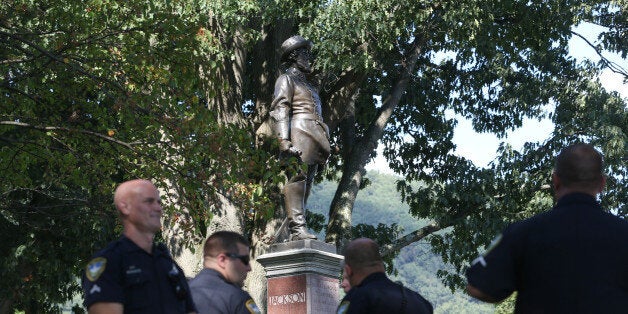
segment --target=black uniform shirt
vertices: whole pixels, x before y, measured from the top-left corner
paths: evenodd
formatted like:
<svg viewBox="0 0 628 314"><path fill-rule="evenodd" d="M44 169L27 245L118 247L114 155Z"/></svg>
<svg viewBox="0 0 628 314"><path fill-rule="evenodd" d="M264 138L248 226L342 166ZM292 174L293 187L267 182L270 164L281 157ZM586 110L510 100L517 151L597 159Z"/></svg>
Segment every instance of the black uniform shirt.
<svg viewBox="0 0 628 314"><path fill-rule="evenodd" d="M205 268L194 278L190 282L190 287L195 304L197 304L198 314L238 314L261 313L261 312L249 294L234 284L227 282L220 273L212 269Z"/></svg>
<svg viewBox="0 0 628 314"><path fill-rule="evenodd" d="M358 285L351 288L339 305L337 313L352 313L395 314L400 313L415 314L432 313L433 309L432 305L418 293L393 282L387 278L385 274L380 272L369 275Z"/></svg>
<svg viewBox="0 0 628 314"><path fill-rule="evenodd" d="M509 226L487 251L475 260L467 271L467 277L469 284L495 299L501 300L517 290L516 313L628 313L628 222L603 211L592 195L574 193L562 197L553 209Z"/></svg>
<svg viewBox="0 0 628 314"><path fill-rule="evenodd" d="M196 311L189 290L186 279L181 269L172 259L166 247L162 244L153 246L152 254L146 252L129 239L123 235L120 239L109 244L107 248L96 253L85 269L82 286L85 298L84 304L88 309L90 305L99 302L123 303L124 313L187 313Z"/></svg>

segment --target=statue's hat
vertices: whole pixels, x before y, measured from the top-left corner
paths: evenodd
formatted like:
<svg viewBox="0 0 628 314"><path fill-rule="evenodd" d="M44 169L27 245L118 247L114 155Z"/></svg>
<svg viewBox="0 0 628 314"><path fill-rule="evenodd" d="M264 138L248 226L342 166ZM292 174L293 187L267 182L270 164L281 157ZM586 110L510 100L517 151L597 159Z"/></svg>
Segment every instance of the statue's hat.
<svg viewBox="0 0 628 314"><path fill-rule="evenodd" d="M298 35L294 35L283 42L281 46L281 60L284 61L286 60L290 52L294 50L299 48L306 47L312 50L313 44L311 41L307 40L302 37Z"/></svg>

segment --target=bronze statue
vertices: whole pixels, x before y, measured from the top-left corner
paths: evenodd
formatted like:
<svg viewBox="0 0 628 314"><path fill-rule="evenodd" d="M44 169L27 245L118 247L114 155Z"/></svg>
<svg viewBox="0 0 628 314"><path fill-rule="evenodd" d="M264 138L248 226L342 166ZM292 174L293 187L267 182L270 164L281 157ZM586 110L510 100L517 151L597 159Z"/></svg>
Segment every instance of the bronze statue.
<svg viewBox="0 0 628 314"><path fill-rule="evenodd" d="M306 170L293 175L289 174L288 182L283 190L285 208L287 212L290 235L290 241L305 239L316 239L316 236L309 233L306 226L305 213L305 205L319 165L325 163L330 154L329 131L328 126L323 122L322 115L321 102L317 88L306 77L312 70L311 57L312 42L296 34L283 42L281 48L281 61L288 66L284 74L280 75L275 84L274 97L271 107L271 116L274 121L273 127L275 135L280 139L280 155L297 157L305 166Z"/></svg>

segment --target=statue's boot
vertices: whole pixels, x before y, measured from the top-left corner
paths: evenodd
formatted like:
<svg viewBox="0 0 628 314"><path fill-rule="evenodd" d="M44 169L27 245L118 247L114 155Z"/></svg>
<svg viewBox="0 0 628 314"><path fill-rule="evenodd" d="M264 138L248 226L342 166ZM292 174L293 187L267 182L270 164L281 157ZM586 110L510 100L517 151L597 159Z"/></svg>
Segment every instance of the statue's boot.
<svg viewBox="0 0 628 314"><path fill-rule="evenodd" d="M290 241L309 239L318 239L315 235L309 233L306 226L306 222L304 210L304 201L306 184L305 180L289 183L284 187L285 207L287 213L290 232Z"/></svg>

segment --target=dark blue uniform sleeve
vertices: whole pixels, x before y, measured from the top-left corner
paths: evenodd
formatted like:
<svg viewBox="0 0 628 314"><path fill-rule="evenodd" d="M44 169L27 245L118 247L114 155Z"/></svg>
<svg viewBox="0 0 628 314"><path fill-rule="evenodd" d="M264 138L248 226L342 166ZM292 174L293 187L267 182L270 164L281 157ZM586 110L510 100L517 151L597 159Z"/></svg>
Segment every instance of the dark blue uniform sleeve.
<svg viewBox="0 0 628 314"><path fill-rule="evenodd" d="M353 288L349 292L343 299L340 304L337 311L338 314L351 313L368 313L370 305L368 293L366 289Z"/></svg>
<svg viewBox="0 0 628 314"><path fill-rule="evenodd" d="M414 297L416 298L416 302L420 305L415 309L418 312L423 313L427 313L432 314L433 312L433 307L431 303L426 299L417 293L413 291L410 292L414 292ZM419 310L420 307L420 312Z"/></svg>
<svg viewBox="0 0 628 314"><path fill-rule="evenodd" d="M238 305L237 305L234 313L239 314L254 314L261 313L261 311L249 294L243 291L244 297L240 299Z"/></svg>
<svg viewBox="0 0 628 314"><path fill-rule="evenodd" d="M179 270L180 272L181 279L180 280L181 285L182 283L183 288L186 292L185 301L185 309L186 313L194 312L198 312L193 300L191 290L182 270L178 264L175 264Z"/></svg>
<svg viewBox="0 0 628 314"><path fill-rule="evenodd" d="M508 297L512 292L516 290L516 272L517 274L515 259L518 253L518 242L516 233L514 232L514 225L505 230L503 234L497 237L484 253L473 261L469 269L467 269L466 276L469 284L491 297L497 300L502 300Z"/></svg>
<svg viewBox="0 0 628 314"><path fill-rule="evenodd" d="M120 281L120 265L118 256L110 254L105 253L95 255L90 261L85 268L82 280L82 286L84 294L84 306L87 308L93 304L99 302L106 302L123 303L124 299L123 288Z"/></svg>

